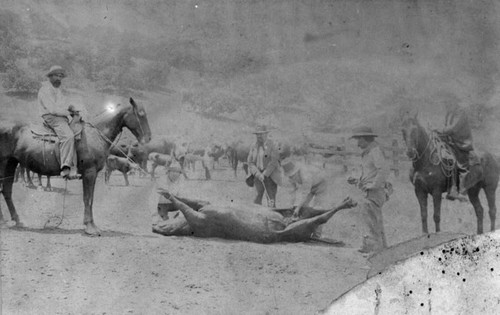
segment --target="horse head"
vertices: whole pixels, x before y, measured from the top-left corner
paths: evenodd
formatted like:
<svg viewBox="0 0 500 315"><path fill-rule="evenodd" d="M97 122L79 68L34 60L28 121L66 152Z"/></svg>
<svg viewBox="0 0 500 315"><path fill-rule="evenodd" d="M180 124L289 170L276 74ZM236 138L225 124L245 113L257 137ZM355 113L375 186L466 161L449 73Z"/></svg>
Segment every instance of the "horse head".
<svg viewBox="0 0 500 315"><path fill-rule="evenodd" d="M418 160L423 154L428 141L428 137L423 128L418 121L417 117L418 113L413 116L408 116L403 119L401 124L403 140L404 140L406 147L406 153L407 157L413 161Z"/></svg>
<svg viewBox="0 0 500 315"><path fill-rule="evenodd" d="M146 113L143 106L138 104L131 98L130 99L131 107L124 116L123 120L124 126L128 128L141 144L148 143L151 139L151 133Z"/></svg>

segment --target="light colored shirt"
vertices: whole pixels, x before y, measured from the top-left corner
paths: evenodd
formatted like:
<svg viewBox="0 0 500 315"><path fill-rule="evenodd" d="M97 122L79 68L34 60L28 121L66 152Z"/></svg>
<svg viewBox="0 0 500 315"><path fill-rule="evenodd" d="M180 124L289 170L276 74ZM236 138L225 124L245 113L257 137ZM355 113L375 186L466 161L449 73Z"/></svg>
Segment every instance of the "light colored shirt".
<svg viewBox="0 0 500 315"><path fill-rule="evenodd" d="M385 184L390 172L389 164L385 158L382 151L377 142L373 141L362 153L361 160L361 168L362 172L359 180L359 184L360 188L364 190L371 189L377 189L384 188Z"/></svg>
<svg viewBox="0 0 500 315"><path fill-rule="evenodd" d="M39 112L41 116L48 114L61 115L57 113L67 111L68 106L66 102L65 98L60 88L56 88L48 81L44 81L46 82L42 82L42 86L39 91L38 94Z"/></svg>
<svg viewBox="0 0 500 315"><path fill-rule="evenodd" d="M323 192L326 187L326 175L325 171L315 166L311 165L307 165L300 163L295 163L299 170L293 176L289 177L290 182L294 188L294 194L292 202L294 207L301 207L305 205L308 199L309 194L315 194L319 192Z"/></svg>

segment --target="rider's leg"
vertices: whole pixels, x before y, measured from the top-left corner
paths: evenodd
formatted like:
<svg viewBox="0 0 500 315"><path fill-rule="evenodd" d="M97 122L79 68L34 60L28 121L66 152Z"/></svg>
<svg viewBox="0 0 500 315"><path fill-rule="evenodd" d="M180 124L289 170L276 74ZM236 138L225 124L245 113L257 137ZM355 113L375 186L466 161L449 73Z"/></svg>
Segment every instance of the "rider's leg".
<svg viewBox="0 0 500 315"><path fill-rule="evenodd" d="M66 177L69 176L71 168L73 165L75 158L75 149L74 134L69 126L69 122L68 118L50 115L45 115L44 118L45 122L54 130L58 137L60 142L61 175Z"/></svg>

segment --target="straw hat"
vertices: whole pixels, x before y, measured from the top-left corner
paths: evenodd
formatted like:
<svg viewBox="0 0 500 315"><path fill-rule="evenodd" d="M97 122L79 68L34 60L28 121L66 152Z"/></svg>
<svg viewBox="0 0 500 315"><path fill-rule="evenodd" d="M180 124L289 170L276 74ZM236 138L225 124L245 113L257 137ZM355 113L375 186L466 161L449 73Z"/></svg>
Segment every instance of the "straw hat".
<svg viewBox="0 0 500 315"><path fill-rule="evenodd" d="M372 128L365 126L361 126L359 127L353 128L351 138L364 137L377 137L378 135L373 132Z"/></svg>
<svg viewBox="0 0 500 315"><path fill-rule="evenodd" d="M266 126L260 126L256 128L255 131L251 132L254 134L266 134L270 132L270 130L268 130Z"/></svg>
<svg viewBox="0 0 500 315"><path fill-rule="evenodd" d="M297 173L299 169L295 162L294 162L289 158L285 158L281 163L285 176L290 177Z"/></svg>
<svg viewBox="0 0 500 315"><path fill-rule="evenodd" d="M66 75L65 71L61 66L55 65L54 67L53 65L47 73L46 76L48 77L55 74L62 74L64 78Z"/></svg>

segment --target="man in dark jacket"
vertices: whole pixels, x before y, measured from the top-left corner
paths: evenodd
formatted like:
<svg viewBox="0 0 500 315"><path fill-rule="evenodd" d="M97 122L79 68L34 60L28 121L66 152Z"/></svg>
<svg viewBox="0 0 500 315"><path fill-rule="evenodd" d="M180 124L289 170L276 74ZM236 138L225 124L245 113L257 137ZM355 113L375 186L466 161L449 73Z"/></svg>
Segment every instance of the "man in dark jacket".
<svg viewBox="0 0 500 315"><path fill-rule="evenodd" d="M445 120L445 126L441 133L449 139L449 143L453 150L458 164L458 170L460 178L460 190L457 189L456 177L455 173L452 177L452 183L447 198L453 200L462 198L459 193L463 195L467 192L464 185L466 176L469 170L469 156L471 151L473 151L473 144L472 133L468 118L466 111L455 102L448 101L444 105L446 113Z"/></svg>
<svg viewBox="0 0 500 315"><path fill-rule="evenodd" d="M265 193L268 202L268 206L272 208L276 206L276 196L278 188L278 184L281 184L281 172L278 159L279 157L279 153L274 143L267 137L269 132L264 125L253 132L256 135L257 139L256 143L251 148L247 160L249 171L255 178L254 183L257 193L254 203L258 204L262 204L262 199Z"/></svg>

